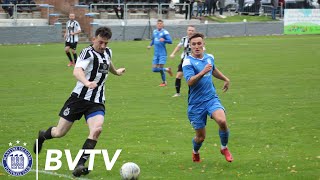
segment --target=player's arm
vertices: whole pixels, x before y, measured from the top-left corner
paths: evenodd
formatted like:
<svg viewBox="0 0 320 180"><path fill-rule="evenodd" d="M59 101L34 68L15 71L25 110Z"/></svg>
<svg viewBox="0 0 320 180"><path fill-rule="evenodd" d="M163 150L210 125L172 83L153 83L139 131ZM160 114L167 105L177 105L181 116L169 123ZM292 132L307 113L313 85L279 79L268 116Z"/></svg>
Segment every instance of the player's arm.
<svg viewBox="0 0 320 180"><path fill-rule="evenodd" d="M182 67L183 69L183 73L188 85L188 86L192 86L198 82L202 77L212 69L212 65L211 64L207 64L203 70L196 74L195 75L194 69L189 59L185 59L183 62Z"/></svg>
<svg viewBox="0 0 320 180"><path fill-rule="evenodd" d="M179 50L180 52L181 46L177 45L174 50L171 54L170 57L173 58L174 58L175 55Z"/></svg>
<svg viewBox="0 0 320 180"><path fill-rule="evenodd" d="M79 24L78 23L76 24L77 30L76 31L71 34L73 35L80 34L81 33L81 29Z"/></svg>
<svg viewBox="0 0 320 180"><path fill-rule="evenodd" d="M110 65L110 72L115 75L120 76L125 73L125 68L122 68L116 69L111 60Z"/></svg>
<svg viewBox="0 0 320 180"><path fill-rule="evenodd" d="M75 78L79 81L85 85L83 86L89 87L87 88L93 89L97 87L97 83L93 81L92 82L87 80L85 76L85 72L84 71L88 66L90 62L91 60L92 62L92 56L90 54L88 55L89 52L85 51L81 51L81 52L77 59L77 62L73 71L73 74ZM80 57L89 57L85 59L84 59Z"/></svg>
<svg viewBox="0 0 320 180"><path fill-rule="evenodd" d="M81 82L87 87L91 89L93 89L97 87L97 83L93 81L91 82L86 79L84 71L82 67L75 67L73 73L73 74L77 80L79 80Z"/></svg>
<svg viewBox="0 0 320 180"><path fill-rule="evenodd" d="M66 26L66 32L65 30L64 38L68 37L67 36L68 28Z"/></svg>
<svg viewBox="0 0 320 180"><path fill-rule="evenodd" d="M191 77L190 78L187 82L189 86L191 86L197 83L204 75L210 71L211 71L212 67L212 65L211 64L207 64L202 71L201 71L197 74Z"/></svg>
<svg viewBox="0 0 320 180"><path fill-rule="evenodd" d="M170 44L172 44L172 39L169 33L167 34L165 34L164 37L164 42Z"/></svg>
<svg viewBox="0 0 320 180"><path fill-rule="evenodd" d="M73 33L73 35L80 34L81 33L81 29Z"/></svg>
<svg viewBox="0 0 320 180"><path fill-rule="evenodd" d="M216 78L224 81L224 84L222 89L224 93L225 92L229 89L230 81L223 73L218 70L218 68L215 68L212 73L212 75Z"/></svg>
<svg viewBox="0 0 320 180"><path fill-rule="evenodd" d="M151 47L154 43L154 37L153 35L150 43L149 46L147 46L148 49L152 48Z"/></svg>
<svg viewBox="0 0 320 180"><path fill-rule="evenodd" d="M80 34L82 31L79 23L77 23L77 32L76 30L75 34Z"/></svg>

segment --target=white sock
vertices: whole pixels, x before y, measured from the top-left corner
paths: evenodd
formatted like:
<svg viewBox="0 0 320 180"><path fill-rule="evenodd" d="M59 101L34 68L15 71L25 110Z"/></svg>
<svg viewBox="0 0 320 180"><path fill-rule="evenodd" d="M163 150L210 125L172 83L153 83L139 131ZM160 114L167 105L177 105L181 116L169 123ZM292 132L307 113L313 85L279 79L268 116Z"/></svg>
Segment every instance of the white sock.
<svg viewBox="0 0 320 180"><path fill-rule="evenodd" d="M199 152L195 152L193 149L193 153L195 154L199 154Z"/></svg>
<svg viewBox="0 0 320 180"><path fill-rule="evenodd" d="M221 145L221 150L223 150L227 148L227 146L225 146Z"/></svg>

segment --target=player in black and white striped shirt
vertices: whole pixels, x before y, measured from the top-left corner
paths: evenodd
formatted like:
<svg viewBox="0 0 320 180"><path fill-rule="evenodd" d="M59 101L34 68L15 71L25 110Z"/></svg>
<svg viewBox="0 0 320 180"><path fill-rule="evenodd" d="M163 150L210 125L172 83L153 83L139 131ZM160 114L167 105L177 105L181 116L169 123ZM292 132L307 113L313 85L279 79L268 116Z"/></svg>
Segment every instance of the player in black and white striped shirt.
<svg viewBox="0 0 320 180"><path fill-rule="evenodd" d="M66 23L66 31L64 35L65 41L65 50L66 54L69 59L70 62L69 62L68 66L71 66L75 64L77 59L76 49L78 41L79 41L79 35L81 32L81 28L79 23L75 19L75 14L71 14L73 13L69 14L69 19ZM74 60L73 61L70 52L70 47L74 58Z"/></svg>
<svg viewBox="0 0 320 180"><path fill-rule="evenodd" d="M112 34L111 30L107 27L101 27L96 30L93 40L93 44L83 49L79 56L73 72L74 75L78 81L74 89L71 94L70 98L66 101L59 114L60 118L57 127L51 127L45 131L43 130L39 131L38 140L38 151L36 151L36 146L34 146L34 152L39 153L45 140L63 137L69 130L75 121L80 119L84 115L89 128L89 135L81 149L94 149L101 131L104 120L105 110L104 101L105 103L105 82L110 72L115 75L121 76L125 72L125 68L116 69L111 60L112 54L111 49L107 47L108 42L111 38ZM74 176L78 177L89 173L88 168L84 165L89 156L88 154L83 154L73 172Z"/></svg>
<svg viewBox="0 0 320 180"><path fill-rule="evenodd" d="M181 79L183 75L182 69L182 65L184 58L191 54L191 49L189 43L189 38L194 34L196 30L194 26L190 25L187 28L187 36L183 37L180 41L179 43L169 57L174 58L176 53L182 48L184 48L184 50L182 54L181 55L181 61L179 65L178 66L177 75L176 73L176 78L175 82L176 92L172 97L178 97L180 96L181 80Z"/></svg>

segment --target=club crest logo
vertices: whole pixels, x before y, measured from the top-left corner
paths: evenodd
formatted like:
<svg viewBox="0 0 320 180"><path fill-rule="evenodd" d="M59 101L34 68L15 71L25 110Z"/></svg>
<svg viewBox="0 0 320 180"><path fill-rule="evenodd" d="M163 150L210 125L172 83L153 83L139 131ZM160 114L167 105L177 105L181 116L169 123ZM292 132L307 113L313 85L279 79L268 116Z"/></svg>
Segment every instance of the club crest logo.
<svg viewBox="0 0 320 180"><path fill-rule="evenodd" d="M64 116L68 116L70 112L70 108L68 107L64 110L63 114Z"/></svg>
<svg viewBox="0 0 320 180"><path fill-rule="evenodd" d="M21 146L13 146L6 151L3 156L2 163L5 170L5 171L13 176L23 176L29 172L31 170L33 161L32 158L31 153L25 148ZM12 146L12 143L9 143L9 146ZM20 141L16 141L17 143L18 145ZM24 146L26 146L26 143L24 143Z"/></svg>

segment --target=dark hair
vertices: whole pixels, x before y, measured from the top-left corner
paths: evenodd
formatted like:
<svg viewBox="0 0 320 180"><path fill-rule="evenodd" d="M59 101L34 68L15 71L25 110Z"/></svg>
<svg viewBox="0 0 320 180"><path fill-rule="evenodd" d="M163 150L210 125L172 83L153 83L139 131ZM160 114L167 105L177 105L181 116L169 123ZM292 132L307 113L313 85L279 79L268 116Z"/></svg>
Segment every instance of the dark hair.
<svg viewBox="0 0 320 180"><path fill-rule="evenodd" d="M157 22L162 22L163 24L163 20L159 19L158 18Z"/></svg>
<svg viewBox="0 0 320 180"><path fill-rule="evenodd" d="M200 38L204 39L204 35L201 33L196 33L192 35L189 39L189 41L190 41L195 38L202 37Z"/></svg>
<svg viewBox="0 0 320 180"><path fill-rule="evenodd" d="M95 35L96 37L99 36L104 38L111 39L112 35L111 29L108 27L100 27L96 30Z"/></svg>

